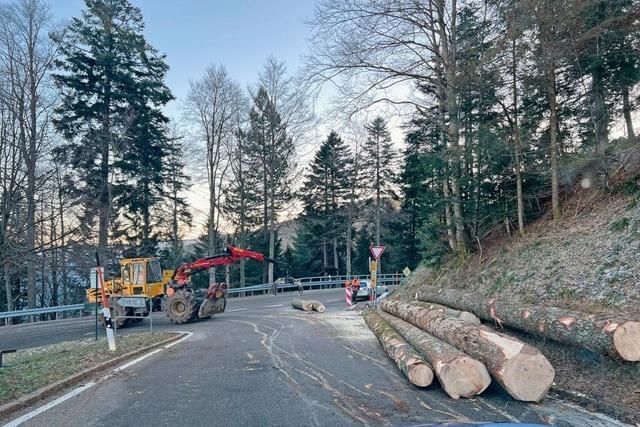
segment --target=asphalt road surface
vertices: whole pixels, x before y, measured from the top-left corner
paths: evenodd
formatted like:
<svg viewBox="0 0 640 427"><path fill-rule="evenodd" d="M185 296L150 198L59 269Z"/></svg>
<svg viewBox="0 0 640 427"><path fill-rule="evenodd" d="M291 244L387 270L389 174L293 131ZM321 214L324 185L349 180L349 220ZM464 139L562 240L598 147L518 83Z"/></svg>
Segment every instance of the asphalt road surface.
<svg viewBox="0 0 640 427"><path fill-rule="evenodd" d="M119 373L107 380L25 422L25 426L104 426L108 425L165 426L269 426L415 425L464 422L526 422L567 426L612 426L617 422L602 415L591 413L550 396L538 405L514 401L494 384L479 398L454 400L449 398L436 383L423 390L410 385L391 361L358 315L344 310L343 289L308 292L327 306L326 313L306 313L292 309L289 305L292 294L229 300L226 312L208 320L179 326L171 325L161 313L154 315L153 329L192 331L190 338ZM60 321L0 328L0 346L21 348L89 336L94 332L91 319ZM132 333L148 329L147 321L121 332Z"/></svg>

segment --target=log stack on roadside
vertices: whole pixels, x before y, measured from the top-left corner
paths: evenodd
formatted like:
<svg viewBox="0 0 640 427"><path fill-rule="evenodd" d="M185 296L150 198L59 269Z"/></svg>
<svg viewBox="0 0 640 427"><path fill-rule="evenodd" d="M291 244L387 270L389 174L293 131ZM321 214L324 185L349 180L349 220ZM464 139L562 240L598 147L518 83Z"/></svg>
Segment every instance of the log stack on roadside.
<svg viewBox="0 0 640 427"><path fill-rule="evenodd" d="M435 372L437 377L445 392L451 397L456 399L460 397L471 398L481 393L489 386L491 379L486 367L479 361L468 356L454 347L414 326L413 325L385 312L380 312L380 316L404 338L411 345L423 355Z"/></svg>
<svg viewBox="0 0 640 427"><path fill-rule="evenodd" d="M496 298L486 298L459 290L422 287L416 295L418 300L441 304L461 310L468 310L484 320L555 340L562 343L586 348L595 352L608 354L626 361L640 361L640 321L625 319L614 316L598 319L591 314L554 307L525 305Z"/></svg>
<svg viewBox="0 0 640 427"><path fill-rule="evenodd" d="M364 319L368 327L372 330L387 353L409 380L413 384L420 387L425 387L431 384L433 377L433 372L424 358L395 331L380 315L376 310L366 310L363 314Z"/></svg>
<svg viewBox="0 0 640 427"><path fill-rule="evenodd" d="M626 318L614 314L597 317L593 314L542 305L527 305L500 298L489 298L459 290L423 287L416 294L416 301L407 303L391 299L380 301L377 316L425 361L435 373L445 392L452 398L471 397L481 393L489 384L492 376L514 399L536 403L544 397L554 381L555 371L545 356L534 347L495 329L505 326L570 345L609 355L627 362L640 361L640 321ZM482 326L481 319L494 327Z"/></svg>
<svg viewBox="0 0 640 427"><path fill-rule="evenodd" d="M543 398L553 383L555 372L548 360L535 348L516 339L494 331L484 326L471 324L465 321L449 316L438 310L432 310L415 305L392 300L385 300L380 303L381 309L386 312L410 323L483 363L492 375L512 397L518 400L536 402Z"/></svg>

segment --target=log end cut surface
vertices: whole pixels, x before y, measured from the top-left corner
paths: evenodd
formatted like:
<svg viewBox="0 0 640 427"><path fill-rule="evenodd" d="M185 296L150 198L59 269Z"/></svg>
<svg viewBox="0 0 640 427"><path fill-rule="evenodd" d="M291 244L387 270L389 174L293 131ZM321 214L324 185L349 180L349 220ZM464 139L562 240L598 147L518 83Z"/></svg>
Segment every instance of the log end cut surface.
<svg viewBox="0 0 640 427"><path fill-rule="evenodd" d="M491 382L491 378L485 366L480 362L472 358L464 356L460 357L445 365L439 370L438 375L441 383L446 393L452 398L457 399L460 397L469 398L473 397L481 393L488 387Z"/></svg>
<svg viewBox="0 0 640 427"><path fill-rule="evenodd" d="M326 308L322 303L315 301L312 304L313 310L320 313L324 313L326 310Z"/></svg>
<svg viewBox="0 0 640 427"><path fill-rule="evenodd" d="M627 361L640 361L640 322L634 321L627 321L616 329L613 336L613 340L615 348L620 356Z"/></svg>
<svg viewBox="0 0 640 427"><path fill-rule="evenodd" d="M427 365L421 364L417 364L409 367L408 370L408 376L411 383L419 387L427 387L432 383L433 379L433 372Z"/></svg>
<svg viewBox="0 0 640 427"><path fill-rule="evenodd" d="M537 354L520 353L509 359L502 367L502 382L504 386L511 395L516 398L523 401L537 402L543 398L551 386L555 376L555 372L553 367L543 355Z"/></svg>

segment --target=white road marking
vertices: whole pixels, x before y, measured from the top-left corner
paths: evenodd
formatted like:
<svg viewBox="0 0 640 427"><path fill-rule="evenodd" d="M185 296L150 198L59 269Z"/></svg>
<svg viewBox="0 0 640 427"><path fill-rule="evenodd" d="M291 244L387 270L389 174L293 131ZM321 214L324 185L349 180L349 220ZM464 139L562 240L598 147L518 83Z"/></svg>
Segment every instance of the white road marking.
<svg viewBox="0 0 640 427"><path fill-rule="evenodd" d="M242 308L240 309L235 309L229 310L225 310L225 312L235 312L248 310L246 308Z"/></svg>
<svg viewBox="0 0 640 427"><path fill-rule="evenodd" d="M85 384L34 410L4 425L3 427L16 427L27 421L52 408L80 394L90 388L110 378L116 374L144 360L189 338L193 335L193 332L181 331L185 336L175 341L161 347L151 352L137 358L111 370L108 374L95 381L91 381Z"/></svg>
<svg viewBox="0 0 640 427"><path fill-rule="evenodd" d="M274 305L270 305L263 307L266 308L270 308L281 307L284 305L282 304L278 304Z"/></svg>
<svg viewBox="0 0 640 427"><path fill-rule="evenodd" d="M35 410L28 413L14 420L9 423L4 425L4 427L13 427L18 426L28 420L54 407L67 400L80 394L86 390L96 385L96 382L90 382L79 387L47 404L40 407Z"/></svg>

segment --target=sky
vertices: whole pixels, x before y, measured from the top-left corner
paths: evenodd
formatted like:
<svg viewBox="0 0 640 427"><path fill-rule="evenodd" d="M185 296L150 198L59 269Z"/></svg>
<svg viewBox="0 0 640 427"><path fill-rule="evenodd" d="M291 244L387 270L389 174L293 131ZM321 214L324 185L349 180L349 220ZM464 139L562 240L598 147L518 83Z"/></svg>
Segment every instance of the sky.
<svg viewBox="0 0 640 427"><path fill-rule="evenodd" d="M232 77L245 87L253 84L268 57L273 56L286 62L289 70L294 73L301 65L301 57L305 53L308 30L305 19L312 16L314 9L314 0L152 0L129 0L141 9L145 24L145 37L149 43L166 56L166 61L170 67L166 82L177 99L166 106L166 112L171 118L179 120L182 115L182 106L189 89L189 81L200 77L208 65L215 63L224 65ZM194 218L194 226L189 230L185 230L185 238L196 238L202 232L208 206L208 187L204 174L194 174L192 187L187 196ZM56 21L63 24L71 18L79 15L84 6L84 0L50 0L49 5Z"/></svg>
<svg viewBox="0 0 640 427"><path fill-rule="evenodd" d="M188 92L189 80L199 78L207 66L213 63L223 64L232 76L244 86L254 83L266 59L271 55L285 61L292 72L301 65L301 55L305 52L308 29L303 20L313 14L315 0L130 0L135 5L140 7L145 21L145 35L149 43L167 56L166 60L170 67L167 77L167 83L177 100L168 105L167 113L177 119L180 115L180 104ZM79 15L84 6L84 0L50 0L50 7L55 18L63 21Z"/></svg>

